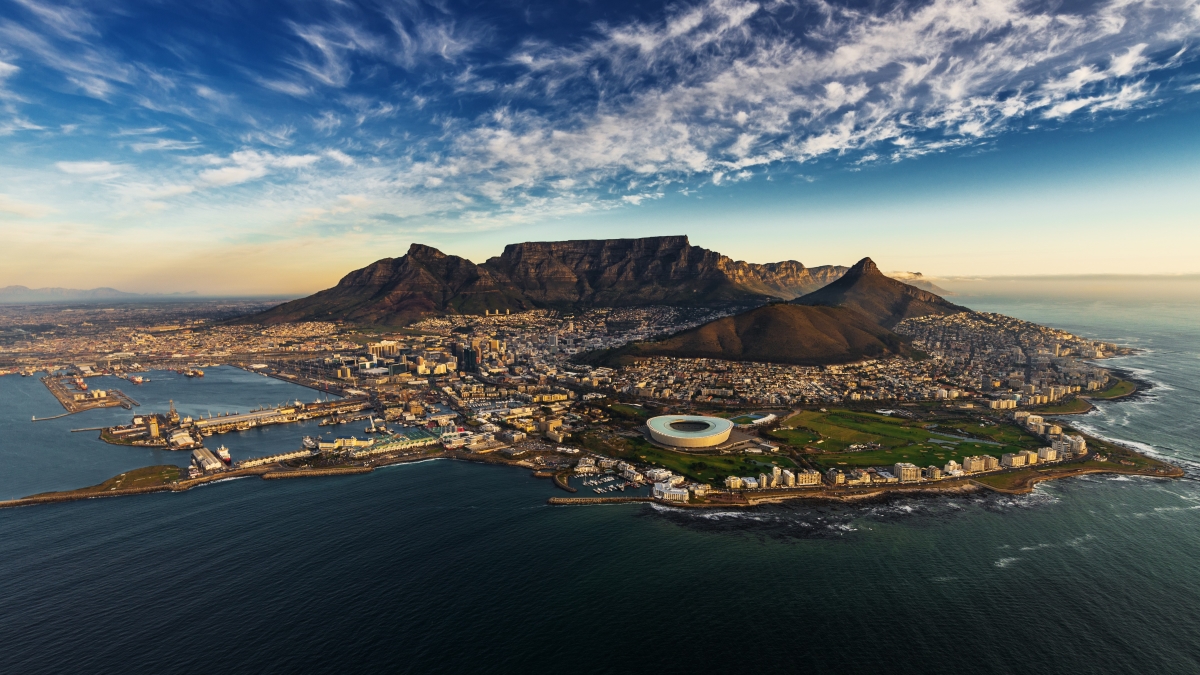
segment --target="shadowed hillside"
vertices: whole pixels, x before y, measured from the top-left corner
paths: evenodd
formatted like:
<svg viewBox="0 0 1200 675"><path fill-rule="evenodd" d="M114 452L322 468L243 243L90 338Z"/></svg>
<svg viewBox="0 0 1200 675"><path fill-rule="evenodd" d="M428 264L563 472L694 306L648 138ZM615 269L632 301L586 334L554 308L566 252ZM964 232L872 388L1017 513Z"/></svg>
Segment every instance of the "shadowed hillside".
<svg viewBox="0 0 1200 675"><path fill-rule="evenodd" d="M776 303L733 316L725 317L659 341L631 344L606 356L605 362L616 364L647 356L667 356L687 358L712 358L810 365L835 364L894 354L909 354L910 350L905 340L856 310L830 307L812 307L781 303Z"/></svg>

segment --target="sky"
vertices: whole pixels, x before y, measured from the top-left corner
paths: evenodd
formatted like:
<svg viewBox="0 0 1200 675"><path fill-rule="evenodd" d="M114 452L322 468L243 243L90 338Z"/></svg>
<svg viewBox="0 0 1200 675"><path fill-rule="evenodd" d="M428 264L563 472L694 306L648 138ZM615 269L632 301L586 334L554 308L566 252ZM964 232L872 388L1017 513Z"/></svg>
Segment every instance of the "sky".
<svg viewBox="0 0 1200 675"><path fill-rule="evenodd" d="M518 241L687 234L692 242L753 263L790 259L810 265L851 263L868 254L885 270L919 271L933 277L1200 273L1200 0L926 0L703 0L695 2L323 1L232 3L0 0L0 285L97 287L149 293L296 294L328 287L347 272L421 243L480 262Z"/></svg>

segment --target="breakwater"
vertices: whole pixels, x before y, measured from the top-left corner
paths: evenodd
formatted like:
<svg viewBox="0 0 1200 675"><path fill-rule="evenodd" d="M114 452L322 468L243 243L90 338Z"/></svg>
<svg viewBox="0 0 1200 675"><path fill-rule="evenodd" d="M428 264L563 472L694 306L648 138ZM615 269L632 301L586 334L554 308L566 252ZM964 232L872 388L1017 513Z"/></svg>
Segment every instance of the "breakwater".
<svg viewBox="0 0 1200 675"><path fill-rule="evenodd" d="M552 497L548 499L548 503L552 505L590 505L647 502L654 502L655 500L651 497L603 497L591 498L583 497L579 498L565 497Z"/></svg>
<svg viewBox="0 0 1200 675"><path fill-rule="evenodd" d="M281 479L315 477L345 475L363 474L372 472L375 468L367 466L368 467L342 467L322 469L287 471L274 471L266 473L262 475L262 479Z"/></svg>

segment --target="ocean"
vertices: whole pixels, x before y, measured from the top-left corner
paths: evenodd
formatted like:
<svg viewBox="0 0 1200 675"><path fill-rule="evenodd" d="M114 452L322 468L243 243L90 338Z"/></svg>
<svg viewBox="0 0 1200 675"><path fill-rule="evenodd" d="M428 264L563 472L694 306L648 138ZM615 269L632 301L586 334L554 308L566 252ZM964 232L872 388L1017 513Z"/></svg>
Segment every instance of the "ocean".
<svg viewBox="0 0 1200 675"><path fill-rule="evenodd" d="M908 499L856 506L787 504L744 510L682 511L644 504L592 507L550 507L553 486L523 470L440 460L385 468L372 474L294 481L230 480L183 492L0 510L0 673L111 673L576 672L585 673L755 671L833 673L1200 673L1200 447L1195 410L1200 403L1200 305L978 297L963 303L1142 348L1140 354L1109 362L1155 384L1133 400L1107 403L1076 422L1103 436L1136 443L1189 469L1182 480L1093 476L1041 484L1031 495ZM68 432L106 415L128 417L120 408L82 421L30 423L29 416L54 414L55 404L35 378L1 377L0 495L9 496L94 483L135 465L172 460L170 453L104 446L88 435ZM316 393L257 377L272 389L246 394L238 382L176 383L196 389L187 406L207 407L203 386L226 407L266 404ZM262 436L224 437L236 456L263 443L292 444L305 432L278 426ZM163 374L163 394L177 395Z"/></svg>

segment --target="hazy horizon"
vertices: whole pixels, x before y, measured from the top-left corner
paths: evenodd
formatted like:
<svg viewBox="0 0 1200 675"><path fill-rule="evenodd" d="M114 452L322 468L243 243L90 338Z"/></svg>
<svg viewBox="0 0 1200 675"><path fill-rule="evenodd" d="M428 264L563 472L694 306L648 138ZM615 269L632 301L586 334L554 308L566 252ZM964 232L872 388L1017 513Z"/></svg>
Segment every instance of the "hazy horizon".
<svg viewBox="0 0 1200 675"><path fill-rule="evenodd" d="M1136 275L1128 274L1094 275L963 277L939 277L923 274L923 278L950 292L949 297L960 302L973 297L988 298L992 297L1033 298L1046 296L1061 299L1124 301L1160 300L1165 301L1200 301L1200 274L1180 275ZM6 301L0 295L0 304L37 304L44 302L107 303L136 302L140 300L177 300L181 302L232 299L288 300L306 296L325 288L314 288L292 293L251 292L236 294L210 294L193 293L157 294L150 292L140 293L140 297L49 300L36 302ZM88 291L97 289L61 289L69 291ZM885 274L896 274L900 270L884 270ZM124 289L111 289L129 293ZM43 289L29 288L34 291Z"/></svg>

